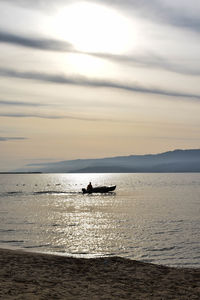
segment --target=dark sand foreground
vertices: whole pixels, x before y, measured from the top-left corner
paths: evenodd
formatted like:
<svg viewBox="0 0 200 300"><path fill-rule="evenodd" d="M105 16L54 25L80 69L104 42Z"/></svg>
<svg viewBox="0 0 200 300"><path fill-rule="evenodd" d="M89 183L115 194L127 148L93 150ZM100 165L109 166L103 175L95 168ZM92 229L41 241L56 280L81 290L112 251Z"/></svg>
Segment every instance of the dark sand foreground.
<svg viewBox="0 0 200 300"><path fill-rule="evenodd" d="M200 299L200 269L179 269L150 264L116 257L111 258L83 259L72 258L50 255L0 249L0 299L26 299L30 300L34 299L88 299L116 299L176 299L180 300L187 299Z"/></svg>

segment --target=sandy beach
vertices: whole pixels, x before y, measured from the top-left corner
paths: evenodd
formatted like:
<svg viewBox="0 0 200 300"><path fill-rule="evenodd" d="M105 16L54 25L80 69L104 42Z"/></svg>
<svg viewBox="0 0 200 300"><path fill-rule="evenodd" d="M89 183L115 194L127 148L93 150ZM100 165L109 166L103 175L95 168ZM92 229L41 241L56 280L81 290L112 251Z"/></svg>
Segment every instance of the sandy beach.
<svg viewBox="0 0 200 300"><path fill-rule="evenodd" d="M15 250L0 249L0 280L1 284L0 291L0 299L26 299L30 300L43 299L145 299L200 299L200 269L173 268L130 260L117 257L89 259L75 258L44 254L26 252Z"/></svg>

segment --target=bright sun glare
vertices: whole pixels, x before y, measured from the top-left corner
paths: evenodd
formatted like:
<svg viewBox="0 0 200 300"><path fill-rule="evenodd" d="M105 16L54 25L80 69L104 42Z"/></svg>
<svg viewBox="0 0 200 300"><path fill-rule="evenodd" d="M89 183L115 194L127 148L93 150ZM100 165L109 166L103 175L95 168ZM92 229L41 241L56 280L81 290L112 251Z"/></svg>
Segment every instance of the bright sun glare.
<svg viewBox="0 0 200 300"><path fill-rule="evenodd" d="M68 6L59 11L52 22L51 27L58 38L64 39L72 43L77 50L85 52L104 52L118 54L127 51L130 47L132 40L132 29L131 22L126 17L119 14L113 10L100 5L86 2L80 2Z"/></svg>

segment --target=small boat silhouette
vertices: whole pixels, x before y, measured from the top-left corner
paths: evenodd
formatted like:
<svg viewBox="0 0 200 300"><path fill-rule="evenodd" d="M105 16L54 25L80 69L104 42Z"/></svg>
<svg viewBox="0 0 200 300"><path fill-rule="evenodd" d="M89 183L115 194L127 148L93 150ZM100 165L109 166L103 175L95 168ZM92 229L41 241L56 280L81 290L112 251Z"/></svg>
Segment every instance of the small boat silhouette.
<svg viewBox="0 0 200 300"><path fill-rule="evenodd" d="M105 186L93 187L93 188L88 190L84 188L82 188L83 195L84 194L89 193L87 194L96 193L108 193L114 191L116 189L116 185L113 186Z"/></svg>

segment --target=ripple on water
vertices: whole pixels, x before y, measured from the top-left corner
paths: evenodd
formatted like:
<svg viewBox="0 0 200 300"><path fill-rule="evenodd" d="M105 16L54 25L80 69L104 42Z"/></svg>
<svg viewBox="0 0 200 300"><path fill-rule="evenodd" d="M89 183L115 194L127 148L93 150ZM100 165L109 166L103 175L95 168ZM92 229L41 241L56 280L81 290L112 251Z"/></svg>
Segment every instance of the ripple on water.
<svg viewBox="0 0 200 300"><path fill-rule="evenodd" d="M2 233L15 232L17 230L13 229L0 229L1 234Z"/></svg>
<svg viewBox="0 0 200 300"><path fill-rule="evenodd" d="M50 244L43 244L39 245L35 245L25 246L23 247L27 249L32 249L39 248L48 247L52 245Z"/></svg>
<svg viewBox="0 0 200 300"><path fill-rule="evenodd" d="M0 240L0 243L23 243L26 241L22 240Z"/></svg>
<svg viewBox="0 0 200 300"><path fill-rule="evenodd" d="M6 192L0 193L0 197L4 197L3 198L5 197L14 196L25 194L24 192L20 191L8 191L10 192Z"/></svg>
<svg viewBox="0 0 200 300"><path fill-rule="evenodd" d="M148 252L157 252L170 251L175 249L177 247L174 246L170 246L172 247L168 247L156 248L150 248L148 247L143 249L146 250Z"/></svg>

